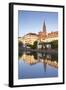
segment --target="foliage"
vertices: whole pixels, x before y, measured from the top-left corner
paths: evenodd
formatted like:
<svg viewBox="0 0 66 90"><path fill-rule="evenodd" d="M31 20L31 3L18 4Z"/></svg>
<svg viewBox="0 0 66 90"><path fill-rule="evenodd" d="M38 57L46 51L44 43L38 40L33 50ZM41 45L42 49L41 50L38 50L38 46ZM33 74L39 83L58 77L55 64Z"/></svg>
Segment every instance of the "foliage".
<svg viewBox="0 0 66 90"><path fill-rule="evenodd" d="M51 42L51 48L54 49L58 49L58 40L55 40Z"/></svg>
<svg viewBox="0 0 66 90"><path fill-rule="evenodd" d="M33 45L29 44L30 45L26 45L28 46L32 49L36 49L37 47L37 41L35 41Z"/></svg>
<svg viewBox="0 0 66 90"><path fill-rule="evenodd" d="M20 40L18 43L19 48L20 47L24 45L23 44Z"/></svg>

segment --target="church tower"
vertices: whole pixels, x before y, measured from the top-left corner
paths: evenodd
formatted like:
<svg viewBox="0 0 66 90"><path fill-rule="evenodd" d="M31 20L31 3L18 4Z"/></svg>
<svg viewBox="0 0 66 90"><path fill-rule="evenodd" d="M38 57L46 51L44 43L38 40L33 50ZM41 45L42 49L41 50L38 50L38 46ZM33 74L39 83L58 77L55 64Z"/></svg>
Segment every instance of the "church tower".
<svg viewBox="0 0 66 90"><path fill-rule="evenodd" d="M45 22L44 20L43 27L43 32L46 33L46 27Z"/></svg>
<svg viewBox="0 0 66 90"><path fill-rule="evenodd" d="M45 34L47 33L46 30L45 20L43 23L42 30L43 31L39 32L39 40L42 42L45 40L47 35Z"/></svg>

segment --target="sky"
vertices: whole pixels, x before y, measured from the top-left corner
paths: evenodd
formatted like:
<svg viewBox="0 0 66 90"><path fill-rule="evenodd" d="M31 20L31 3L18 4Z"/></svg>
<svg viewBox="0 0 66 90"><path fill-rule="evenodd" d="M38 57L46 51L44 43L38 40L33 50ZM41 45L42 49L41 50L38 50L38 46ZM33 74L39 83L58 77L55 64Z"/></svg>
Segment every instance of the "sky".
<svg viewBox="0 0 66 90"><path fill-rule="evenodd" d="M42 11L44 12L40 11L27 11L19 10L18 13L18 36L21 37L27 34L28 33L37 33L38 35L38 32L42 31L42 29L43 27L42 28L44 21L45 21L47 32L59 31L58 30L58 12L46 12Z"/></svg>

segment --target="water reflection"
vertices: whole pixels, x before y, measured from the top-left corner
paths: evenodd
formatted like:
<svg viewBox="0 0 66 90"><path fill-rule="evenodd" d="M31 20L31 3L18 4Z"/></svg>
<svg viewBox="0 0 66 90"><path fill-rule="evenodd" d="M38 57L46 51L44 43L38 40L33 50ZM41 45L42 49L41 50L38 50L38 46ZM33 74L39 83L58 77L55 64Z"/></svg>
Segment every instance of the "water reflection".
<svg viewBox="0 0 66 90"><path fill-rule="evenodd" d="M24 79L27 78L25 79L30 78L35 78L50 77L57 77L58 75L58 55L54 54L50 54L35 52L31 52L27 51L29 52L23 52L19 54L18 69L18 74L19 72L18 77L20 79Z"/></svg>

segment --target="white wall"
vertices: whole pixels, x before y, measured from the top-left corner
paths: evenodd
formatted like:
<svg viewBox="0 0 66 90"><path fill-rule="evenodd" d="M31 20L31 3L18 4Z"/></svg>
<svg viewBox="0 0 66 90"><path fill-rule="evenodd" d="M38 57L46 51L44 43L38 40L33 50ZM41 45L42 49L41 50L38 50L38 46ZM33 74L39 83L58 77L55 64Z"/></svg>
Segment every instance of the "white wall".
<svg viewBox="0 0 66 90"><path fill-rule="evenodd" d="M60 4L65 5L66 3L65 2L66 0L0 0L0 90L3 90L1 89L6 90L12 89L7 86L8 82L8 39L9 41L8 36L8 24L9 26L8 17L8 3L11 2L16 2L14 1L19 2L24 2L22 3L26 2L31 3L35 3L50 4ZM17 89L21 90L21 89L25 90L29 89L30 90L35 90L33 89L40 90L46 90L44 89L49 90L54 90L52 89L59 90L65 90L66 86L66 84L64 85L58 85L46 86L42 86L38 87L40 86L34 87L30 87L26 88L28 87L13 88L13 89Z"/></svg>

